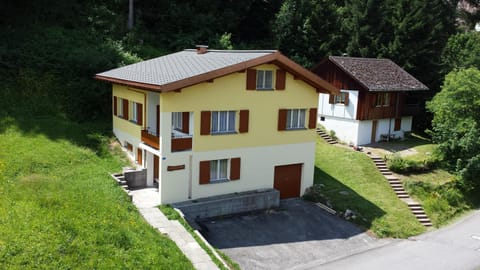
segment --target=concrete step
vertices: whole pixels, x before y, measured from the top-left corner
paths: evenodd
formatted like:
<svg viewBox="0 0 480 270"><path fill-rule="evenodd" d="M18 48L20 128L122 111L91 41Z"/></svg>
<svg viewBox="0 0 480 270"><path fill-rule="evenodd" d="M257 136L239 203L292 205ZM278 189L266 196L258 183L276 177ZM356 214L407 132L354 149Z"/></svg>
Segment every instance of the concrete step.
<svg viewBox="0 0 480 270"><path fill-rule="evenodd" d="M392 172L388 171L389 172L380 172L384 175L392 175Z"/></svg>
<svg viewBox="0 0 480 270"><path fill-rule="evenodd" d="M403 187L402 183L398 181L399 182L389 182L390 186L394 187L395 186L399 186Z"/></svg>
<svg viewBox="0 0 480 270"><path fill-rule="evenodd" d="M403 187L392 187L393 191L397 194L400 194L401 192L407 194Z"/></svg>
<svg viewBox="0 0 480 270"><path fill-rule="evenodd" d="M424 210L415 210L411 209L411 211L414 215L421 214L419 215L425 214Z"/></svg>
<svg viewBox="0 0 480 270"><path fill-rule="evenodd" d="M425 214L414 214L417 219L422 219L420 218L425 219L429 219L427 215Z"/></svg>
<svg viewBox="0 0 480 270"><path fill-rule="evenodd" d="M398 198L410 198L408 194L396 194Z"/></svg>
<svg viewBox="0 0 480 270"><path fill-rule="evenodd" d="M389 168L385 165L376 164L376 167L380 169L387 169Z"/></svg>
<svg viewBox="0 0 480 270"><path fill-rule="evenodd" d="M127 181L123 180L124 181L118 181L118 183L122 186L127 185Z"/></svg>
<svg viewBox="0 0 480 270"><path fill-rule="evenodd" d="M393 176L389 176L385 178L390 181L391 180L399 180L397 177L392 175Z"/></svg>

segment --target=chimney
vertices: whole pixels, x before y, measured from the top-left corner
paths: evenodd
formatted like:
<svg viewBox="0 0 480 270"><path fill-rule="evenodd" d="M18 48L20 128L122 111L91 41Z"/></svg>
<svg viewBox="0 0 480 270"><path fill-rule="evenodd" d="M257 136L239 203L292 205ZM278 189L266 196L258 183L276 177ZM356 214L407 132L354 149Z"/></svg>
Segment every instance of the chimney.
<svg viewBox="0 0 480 270"><path fill-rule="evenodd" d="M197 54L203 54L207 53L208 49L208 45L196 45L196 48Z"/></svg>

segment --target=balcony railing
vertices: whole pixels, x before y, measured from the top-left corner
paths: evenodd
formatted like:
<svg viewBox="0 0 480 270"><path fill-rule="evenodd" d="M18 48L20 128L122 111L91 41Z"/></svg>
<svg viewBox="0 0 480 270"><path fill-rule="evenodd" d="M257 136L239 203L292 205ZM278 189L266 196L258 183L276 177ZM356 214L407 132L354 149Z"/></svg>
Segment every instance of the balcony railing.
<svg viewBox="0 0 480 270"><path fill-rule="evenodd" d="M159 148L159 138L156 134L152 134L150 133L146 130L142 130L141 133L141 140L146 144L158 150Z"/></svg>

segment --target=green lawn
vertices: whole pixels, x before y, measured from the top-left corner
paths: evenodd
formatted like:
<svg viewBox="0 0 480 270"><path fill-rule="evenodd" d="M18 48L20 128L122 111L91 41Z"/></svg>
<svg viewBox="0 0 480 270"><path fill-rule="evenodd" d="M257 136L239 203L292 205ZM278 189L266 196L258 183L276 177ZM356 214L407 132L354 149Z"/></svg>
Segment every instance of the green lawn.
<svg viewBox="0 0 480 270"><path fill-rule="evenodd" d="M171 240L161 235L144 221L126 195L108 174L114 172L120 171L125 162L120 156L109 151L107 140L96 132L107 129L109 125L77 124L58 118L49 117L40 119L33 118L20 120L11 118L0 118L0 269L29 269L33 268L66 269L193 269L192 265Z"/></svg>
<svg viewBox="0 0 480 270"><path fill-rule="evenodd" d="M345 211L347 209L353 210L359 216L353 221L381 237L395 237L404 238L424 232L425 228L418 222L408 208L406 204L398 199L386 180L376 169L372 161L364 154L340 147L329 145L319 138L316 147L316 160L315 183L324 185L322 192L332 204L335 210Z"/></svg>

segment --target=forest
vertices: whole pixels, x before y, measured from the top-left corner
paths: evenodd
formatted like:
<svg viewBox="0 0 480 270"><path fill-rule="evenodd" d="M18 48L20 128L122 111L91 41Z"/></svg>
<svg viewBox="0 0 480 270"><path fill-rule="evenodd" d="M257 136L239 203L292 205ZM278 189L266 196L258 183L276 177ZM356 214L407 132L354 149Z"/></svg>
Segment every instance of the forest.
<svg viewBox="0 0 480 270"><path fill-rule="evenodd" d="M3 0L0 9L0 80L2 87L0 94L0 116L24 117L57 115L76 122L111 121L110 85L92 79L95 73L203 44L216 49L276 49L309 69L328 55L341 55L390 58L432 89L425 99L430 100L441 88L448 73L465 68L480 69L480 34L473 30L480 17L478 0L304 0L180 0L176 1L158 0L72 0L68 1L52 0ZM432 125L433 114L428 112L416 119L415 126L420 133L430 129L434 139L446 141L449 136L441 133L443 120L434 120ZM476 157L479 145L468 145L468 155ZM433 101L429 106L429 112L438 111ZM455 168L457 160L451 160L451 167Z"/></svg>

